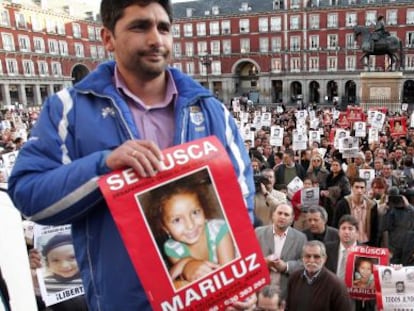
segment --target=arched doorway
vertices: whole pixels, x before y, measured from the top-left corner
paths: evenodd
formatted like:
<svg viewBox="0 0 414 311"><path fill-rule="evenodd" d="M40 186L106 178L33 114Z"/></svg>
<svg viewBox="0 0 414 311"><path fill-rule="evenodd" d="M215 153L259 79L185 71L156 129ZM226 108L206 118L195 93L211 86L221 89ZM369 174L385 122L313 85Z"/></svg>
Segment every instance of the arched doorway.
<svg viewBox="0 0 414 311"><path fill-rule="evenodd" d="M73 84L75 84L83 79L90 71L86 66L81 64L78 64L73 68L72 73Z"/></svg>
<svg viewBox="0 0 414 311"><path fill-rule="evenodd" d="M338 97L338 86L336 81L330 80L327 84L327 93L326 91L327 96L326 101L329 103L333 103L334 99L334 98Z"/></svg>
<svg viewBox="0 0 414 311"><path fill-rule="evenodd" d="M347 105L354 105L356 102L356 83L352 80L350 80L345 83L345 88L344 92L345 94L343 100L343 102Z"/></svg>
<svg viewBox="0 0 414 311"><path fill-rule="evenodd" d="M298 81L294 81L291 83L290 90L290 95L292 103L297 104L299 99L301 102L302 100L302 84Z"/></svg>
<svg viewBox="0 0 414 311"><path fill-rule="evenodd" d="M408 80L404 82L403 89L403 94L402 99L403 97L403 102L406 103L413 104L414 102L414 81L412 80Z"/></svg>
<svg viewBox="0 0 414 311"><path fill-rule="evenodd" d="M234 70L236 79L236 84L235 91L236 95L241 95L245 94L251 100L255 103L259 103L259 91L258 82L260 73L260 69L256 63L248 59L240 60L236 66Z"/></svg>
<svg viewBox="0 0 414 311"><path fill-rule="evenodd" d="M275 103L279 103L283 102L283 81L281 80L273 80L272 83L272 102Z"/></svg>
<svg viewBox="0 0 414 311"><path fill-rule="evenodd" d="M315 81L311 81L311 82L309 85L309 103L316 103L316 104L320 103L320 93L319 91L320 87L319 83Z"/></svg>

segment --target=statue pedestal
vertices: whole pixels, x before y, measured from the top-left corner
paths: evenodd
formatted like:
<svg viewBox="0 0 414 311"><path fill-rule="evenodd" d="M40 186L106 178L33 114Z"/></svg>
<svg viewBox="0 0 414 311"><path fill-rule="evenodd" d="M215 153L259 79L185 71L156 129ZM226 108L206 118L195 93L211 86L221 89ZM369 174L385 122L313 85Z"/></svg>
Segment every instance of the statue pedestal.
<svg viewBox="0 0 414 311"><path fill-rule="evenodd" d="M395 112L401 110L401 89L403 81L403 72L363 72L360 74L361 88L360 90L361 106L366 112L371 107L387 107L389 111Z"/></svg>

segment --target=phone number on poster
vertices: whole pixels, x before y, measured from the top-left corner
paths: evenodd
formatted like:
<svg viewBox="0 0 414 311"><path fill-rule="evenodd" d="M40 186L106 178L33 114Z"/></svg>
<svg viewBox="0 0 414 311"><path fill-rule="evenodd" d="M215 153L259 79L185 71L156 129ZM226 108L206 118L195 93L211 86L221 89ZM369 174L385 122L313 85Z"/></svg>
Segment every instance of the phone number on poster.
<svg viewBox="0 0 414 311"><path fill-rule="evenodd" d="M257 289L261 287L266 283L266 279L264 278L263 278L254 283L253 285L246 288L239 293L239 295L236 295L224 301L224 305L228 306L239 300L239 298L243 298L248 296L254 293Z"/></svg>

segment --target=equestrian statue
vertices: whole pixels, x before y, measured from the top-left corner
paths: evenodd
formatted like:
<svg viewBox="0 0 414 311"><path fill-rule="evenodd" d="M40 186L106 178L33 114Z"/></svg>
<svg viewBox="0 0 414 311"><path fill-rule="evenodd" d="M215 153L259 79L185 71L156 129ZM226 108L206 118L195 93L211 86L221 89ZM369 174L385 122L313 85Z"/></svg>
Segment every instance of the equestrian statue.
<svg viewBox="0 0 414 311"><path fill-rule="evenodd" d="M355 41L361 34L362 40L361 48L364 53L360 60L369 65L369 55L388 55L390 59L390 63L386 70L392 71L394 64L398 64L400 69L404 69L403 48L402 41L397 37L392 35L387 31L385 29L385 22L383 16L379 16L374 30L371 32L370 28L362 26L355 26L354 29Z"/></svg>

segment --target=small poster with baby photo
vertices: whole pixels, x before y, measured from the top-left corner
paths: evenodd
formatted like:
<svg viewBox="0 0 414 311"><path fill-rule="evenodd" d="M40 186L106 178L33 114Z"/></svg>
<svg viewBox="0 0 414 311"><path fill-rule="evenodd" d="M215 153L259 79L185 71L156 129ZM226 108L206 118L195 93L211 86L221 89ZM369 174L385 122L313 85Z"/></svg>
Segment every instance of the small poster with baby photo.
<svg viewBox="0 0 414 311"><path fill-rule="evenodd" d="M386 248L379 248L360 245L351 248L348 252L346 267L345 282L351 298L359 300L367 300L376 298L375 284L374 279L374 265L388 265L389 255L389 250Z"/></svg>
<svg viewBox="0 0 414 311"><path fill-rule="evenodd" d="M33 229L34 243L34 247L41 256L41 267L36 270L37 277L42 298L46 306L50 306L73 298L84 294L84 290L78 265L75 256L75 252L71 232L71 225L53 226L44 226L35 224Z"/></svg>
<svg viewBox="0 0 414 311"><path fill-rule="evenodd" d="M268 271L253 229L235 172L227 153L216 137L209 137L164 150L163 170L157 173L154 177L144 178L140 177L131 169L113 172L102 177L98 182L110 209L138 276L142 283L154 310L223 310L237 300L245 300L269 281Z"/></svg>

